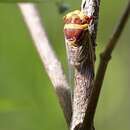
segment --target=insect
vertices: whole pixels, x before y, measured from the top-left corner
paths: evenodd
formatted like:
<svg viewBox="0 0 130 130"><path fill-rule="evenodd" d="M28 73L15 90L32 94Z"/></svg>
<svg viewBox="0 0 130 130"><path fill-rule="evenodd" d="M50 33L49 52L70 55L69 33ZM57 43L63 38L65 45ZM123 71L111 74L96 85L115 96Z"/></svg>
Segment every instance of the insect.
<svg viewBox="0 0 130 130"><path fill-rule="evenodd" d="M94 58L92 53L93 49L92 48L90 35L88 29L89 25L92 20L92 17L87 16L82 13L81 11L77 10L76 10L69 13L65 16L64 17L64 24L65 22L64 29L64 33L67 49L69 54L68 58L71 65L77 67L82 64L88 59L92 60ZM86 51L87 50L89 51Z"/></svg>

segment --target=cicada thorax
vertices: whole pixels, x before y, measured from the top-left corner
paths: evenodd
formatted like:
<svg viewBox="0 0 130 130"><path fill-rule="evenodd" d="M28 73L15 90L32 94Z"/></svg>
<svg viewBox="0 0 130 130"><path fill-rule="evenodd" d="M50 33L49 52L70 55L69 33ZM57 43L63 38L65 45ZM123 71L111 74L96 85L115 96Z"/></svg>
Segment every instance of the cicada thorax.
<svg viewBox="0 0 130 130"><path fill-rule="evenodd" d="M72 12L71 12L67 14L64 18L64 24L65 22L64 29L64 34L65 38L68 48L69 54L69 58L70 64L77 67L78 66L88 57L87 54L86 49L84 49L88 46L87 44L88 40L87 42L87 37L86 37L88 33L88 27L91 20L91 17L89 17L83 14L81 11L77 10Z"/></svg>

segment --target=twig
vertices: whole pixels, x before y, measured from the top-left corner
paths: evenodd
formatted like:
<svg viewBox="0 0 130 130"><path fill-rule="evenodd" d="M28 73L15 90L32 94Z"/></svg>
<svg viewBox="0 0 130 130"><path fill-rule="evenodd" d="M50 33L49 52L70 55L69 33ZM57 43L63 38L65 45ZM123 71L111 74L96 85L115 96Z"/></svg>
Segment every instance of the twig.
<svg viewBox="0 0 130 130"><path fill-rule="evenodd" d="M86 14L88 16L92 16L93 18L93 20L89 26L89 31L91 35L92 38L91 38L93 45L93 46L95 50L96 43L97 29L99 14L99 12L100 0L82 0L81 9L82 12L83 10L84 14Z"/></svg>
<svg viewBox="0 0 130 130"><path fill-rule="evenodd" d="M82 40L80 44L81 45L76 47L72 46L70 46L66 41L66 44L68 44L69 53L70 57L70 64L74 67L75 71L75 84L73 102L73 113L72 117L71 130L81 130L85 130L87 129L85 128L83 129L84 123L84 121L86 114L88 103L89 98L92 90L94 78L94 67L93 62L94 64L95 47L96 43L95 44L96 39L97 25L98 20L99 4L100 1L98 0L83 0L82 3L81 7L81 11L87 16L89 16L93 18L93 19L90 25L89 26L88 32L86 32L86 35ZM88 130L90 130L93 124L90 124L90 126ZM79 59L84 59L82 60Z"/></svg>
<svg viewBox="0 0 130 130"><path fill-rule="evenodd" d="M42 26L40 18L37 10L34 4L30 3L19 3L18 5L20 9L23 16L23 18L26 24L34 42L35 48L36 46L37 51L40 56L42 62L45 67L47 73L53 85L57 95L59 99L59 101L64 113L68 126L70 125L72 109L71 102L71 94L70 89L67 82L60 63L51 47L46 34L43 26Z"/></svg>
<svg viewBox="0 0 130 130"><path fill-rule="evenodd" d="M111 57L111 55L114 49L117 44L117 42L121 34L128 19L130 12L130 2L129 2L120 20L118 25L110 38L110 39L106 47L102 53L101 52L100 59L101 57L96 77L94 84L94 86L89 102L86 117L85 116L86 120L85 118L86 123L84 123L86 128L89 127L86 125L91 124L92 120L93 121L95 113L98 100L101 88L101 87L103 83L104 78L108 63Z"/></svg>

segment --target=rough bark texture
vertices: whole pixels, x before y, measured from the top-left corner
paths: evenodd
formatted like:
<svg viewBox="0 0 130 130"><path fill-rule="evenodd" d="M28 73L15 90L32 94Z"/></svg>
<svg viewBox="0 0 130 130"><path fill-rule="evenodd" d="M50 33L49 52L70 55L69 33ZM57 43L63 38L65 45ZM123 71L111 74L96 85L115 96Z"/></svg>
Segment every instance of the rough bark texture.
<svg viewBox="0 0 130 130"><path fill-rule="evenodd" d="M97 28L99 15L99 10L100 0L82 0L81 9L82 12L84 12L84 14L88 16L92 16L93 17L93 21L91 23L89 27L89 31L91 35L91 39L93 44L94 49L96 45Z"/></svg>
<svg viewBox="0 0 130 130"><path fill-rule="evenodd" d="M93 63L94 61L92 45L91 41L89 32L86 32L86 36L85 36L81 46L72 48L73 47L69 47L72 49L70 52L73 57L70 58L72 58L71 63L75 69L75 84L73 100L73 107L72 105L73 111L71 127L71 130L78 130L82 128L83 123L87 107L88 103L88 101L92 88L93 84L94 72L94 67Z"/></svg>
<svg viewBox="0 0 130 130"><path fill-rule="evenodd" d="M74 92L73 107L72 125L72 130L78 130L82 128L83 123L85 115L86 109L87 109L88 101L92 88L91 87L93 83L93 75L94 77L93 73L92 68L91 66L87 66L87 67L84 73L81 73L81 71L76 71L75 74L75 87Z"/></svg>

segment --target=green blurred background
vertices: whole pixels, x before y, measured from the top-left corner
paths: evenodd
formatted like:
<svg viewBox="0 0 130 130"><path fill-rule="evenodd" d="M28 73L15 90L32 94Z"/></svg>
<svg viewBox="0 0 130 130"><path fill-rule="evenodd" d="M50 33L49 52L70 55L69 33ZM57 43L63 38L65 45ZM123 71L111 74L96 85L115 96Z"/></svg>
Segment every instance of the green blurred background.
<svg viewBox="0 0 130 130"><path fill-rule="evenodd" d="M21 13L16 4L6 3L7 4L1 3L0 6L0 130L66 130L67 128L66 123L61 110L56 96L52 85L43 67L39 57L33 45L33 42L23 21ZM130 130L130 104L129 100L130 96L129 94L130 90L129 86L130 82L129 79L130 73L129 69L130 63L129 58L130 44L130 19L125 28L119 41L119 43L114 52L107 71L99 101L96 114L95 123L96 130ZM66 59L65 52L64 40L62 31L63 25L63 21L62 19L63 15L59 14L57 6L55 4L56 0L38 3L37 5L41 15L42 21L44 24L50 41L57 54L63 65L65 71L67 74L67 63ZM98 66L99 58L99 54L107 43L108 39L112 32L121 15L123 10L127 3L127 0L101 0L100 13L97 42L97 58L96 67ZM65 2L69 4L72 10L79 8L81 0L66 0Z"/></svg>

